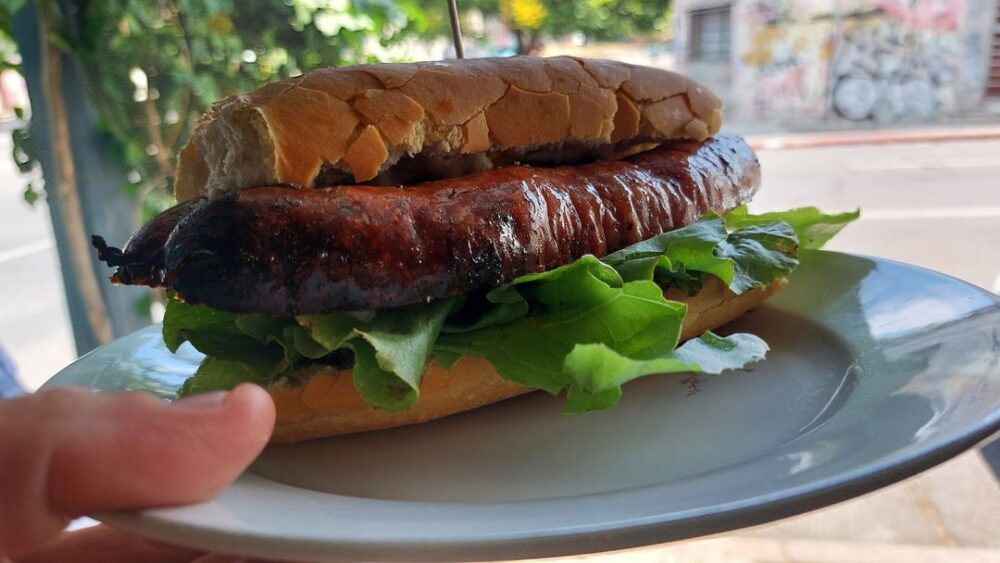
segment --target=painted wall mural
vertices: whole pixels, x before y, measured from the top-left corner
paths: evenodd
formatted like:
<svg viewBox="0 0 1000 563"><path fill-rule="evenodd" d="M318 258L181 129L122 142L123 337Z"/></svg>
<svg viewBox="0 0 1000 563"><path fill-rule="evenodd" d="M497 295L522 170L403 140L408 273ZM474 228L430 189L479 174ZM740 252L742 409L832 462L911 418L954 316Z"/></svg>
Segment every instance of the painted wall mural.
<svg viewBox="0 0 1000 563"><path fill-rule="evenodd" d="M751 84L751 111L754 116L771 117L791 114L821 118L827 111L828 66L831 59L832 39L830 18L810 16L802 8L787 0L759 0L745 3L744 21L749 22L749 43L742 60L749 75L742 78Z"/></svg>
<svg viewBox="0 0 1000 563"><path fill-rule="evenodd" d="M985 68L982 34L970 28L966 0L831 0L747 0L740 3L734 20L745 24L745 39L737 88L753 93L741 108L755 118L821 118L833 115L850 120L917 121L959 112L977 103L982 93Z"/></svg>
<svg viewBox="0 0 1000 563"><path fill-rule="evenodd" d="M963 91L978 91L976 71L971 73L979 59L978 41L971 41L960 31L960 23L966 10L962 0L917 0L911 3L900 0L879 0L871 12L852 15L845 23L844 32L833 63L831 108L842 117L853 120L897 121L902 120L926 120L938 114L953 113L963 108Z"/></svg>

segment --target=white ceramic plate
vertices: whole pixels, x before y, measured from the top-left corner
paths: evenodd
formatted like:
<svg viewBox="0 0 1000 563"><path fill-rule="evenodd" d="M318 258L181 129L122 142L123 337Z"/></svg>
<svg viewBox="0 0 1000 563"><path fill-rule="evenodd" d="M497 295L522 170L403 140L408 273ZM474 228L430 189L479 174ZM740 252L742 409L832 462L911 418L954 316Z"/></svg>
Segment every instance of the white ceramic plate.
<svg viewBox="0 0 1000 563"><path fill-rule="evenodd" d="M912 475L963 451L1000 427L1000 304L995 296L953 278L899 263L826 252L805 253L791 284L767 305L726 329L757 332L773 347L767 360L750 370L703 379L693 395L678 376L649 377L626 386L622 402L611 411L579 416L562 415L559 400L538 393L416 427L269 448L246 474L209 503L187 507L101 515L97 518L126 530L165 541L233 553L303 560L464 560L521 558L600 551L691 537L769 521L840 501ZM56 376L47 385L83 385L100 389L144 389L170 397L200 359L190 348L175 356L165 350L154 327L95 350Z"/></svg>

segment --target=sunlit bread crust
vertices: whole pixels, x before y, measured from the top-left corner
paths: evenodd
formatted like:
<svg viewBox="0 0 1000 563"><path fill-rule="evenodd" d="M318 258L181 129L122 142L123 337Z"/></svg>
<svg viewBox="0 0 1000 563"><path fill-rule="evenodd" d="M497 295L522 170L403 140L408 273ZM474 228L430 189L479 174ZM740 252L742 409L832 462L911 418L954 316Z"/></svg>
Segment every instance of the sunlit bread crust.
<svg viewBox="0 0 1000 563"><path fill-rule="evenodd" d="M533 389L503 380L488 361L473 357L464 357L449 371L433 361L429 362L420 384L420 396L414 407L404 412L391 412L374 409L366 404L353 387L350 370L338 370L327 368L313 368L304 384L296 386L276 385L268 389L277 407L277 422L271 441L275 443L296 442L315 438L382 429L424 422L486 405L529 392ZM737 318L760 304L783 286L787 280L781 279L760 290L752 290L736 296L717 279L709 276L701 292L692 298L673 289L665 293L667 298L688 303L688 310L681 338L685 341Z"/></svg>
<svg viewBox="0 0 1000 563"><path fill-rule="evenodd" d="M447 156L494 151L530 152L534 149L579 149L671 139L705 140L721 128L721 101L708 89L674 72L618 62L565 57L545 58L519 57L329 68L271 84L249 94L224 98L207 113L180 157L175 189L178 201L255 186L282 183L310 188L324 169L339 171L358 182L370 181L405 155Z"/></svg>

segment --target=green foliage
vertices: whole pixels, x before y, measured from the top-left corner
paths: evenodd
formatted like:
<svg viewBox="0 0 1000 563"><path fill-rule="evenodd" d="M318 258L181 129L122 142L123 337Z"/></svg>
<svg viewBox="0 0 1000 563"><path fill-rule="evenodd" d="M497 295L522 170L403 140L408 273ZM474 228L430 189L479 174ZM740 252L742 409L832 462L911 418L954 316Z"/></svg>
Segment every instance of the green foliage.
<svg viewBox="0 0 1000 563"><path fill-rule="evenodd" d="M423 2L375 0L185 0L91 0L79 3L79 18L73 22L66 21L54 1L36 0L47 12L54 25L47 38L52 46L76 57L83 67L88 99L97 111L98 126L112 138L110 158L128 170L127 192L138 199L139 219L147 219L171 204L172 172L179 152L202 116L218 98L248 91L275 80L301 74L319 67L376 61L375 52L403 36L438 33L440 18L428 18ZM18 66L19 60L13 38L13 15L27 0L0 0L0 69ZM34 168L34 150L25 128L14 139L14 160L25 174ZM24 199L37 200L38 192L30 186Z"/></svg>
<svg viewBox="0 0 1000 563"><path fill-rule="evenodd" d="M348 347L354 352L355 366L353 373L354 384L360 395L369 403L379 408L392 411L407 410L416 401L419 383L428 357L445 321L454 304L452 298L398 309L386 310L370 316L343 312L299 317L297 321L307 328L312 339L330 351Z"/></svg>
<svg viewBox="0 0 1000 563"><path fill-rule="evenodd" d="M228 95L249 91L275 80L298 75L319 67L376 61L373 52L399 37L426 29L421 10L413 8L414 1L395 3L377 0L332 1L318 0L194 0L91 0L85 4L77 31L68 38L74 52L87 72L88 97L97 110L102 128L114 138L113 157L129 170L129 190L142 200L145 217L160 211L171 199L157 195L169 193L176 156L202 115L217 100Z"/></svg>
<svg viewBox="0 0 1000 563"><path fill-rule="evenodd" d="M5 70L10 68L17 69L20 63L20 59L13 36L13 14L23 6L25 0L0 0L0 71Z"/></svg>
<svg viewBox="0 0 1000 563"><path fill-rule="evenodd" d="M548 4L549 14L545 30L555 36L561 36L580 31L589 38L597 40L622 40L663 31L667 22L666 13L672 2L661 0L576 0L568 2L552 2Z"/></svg>
<svg viewBox="0 0 1000 563"><path fill-rule="evenodd" d="M540 36L563 37L573 33L581 33L589 40L612 40L623 41L656 34L667 35L669 24L668 13L673 2L667 0L574 0L539 2L535 0L472 0L462 3L465 9L475 8L488 15L498 15L512 28L518 40L518 52L525 55L538 46Z"/></svg>

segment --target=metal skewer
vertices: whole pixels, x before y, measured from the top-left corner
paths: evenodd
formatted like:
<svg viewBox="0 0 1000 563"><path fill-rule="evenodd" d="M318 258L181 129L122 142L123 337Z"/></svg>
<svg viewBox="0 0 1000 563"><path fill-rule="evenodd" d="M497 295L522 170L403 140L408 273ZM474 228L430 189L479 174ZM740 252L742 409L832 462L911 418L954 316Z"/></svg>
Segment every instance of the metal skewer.
<svg viewBox="0 0 1000 563"><path fill-rule="evenodd" d="M455 50L456 59L464 59L464 50L456 0L448 0L449 14Z"/></svg>

